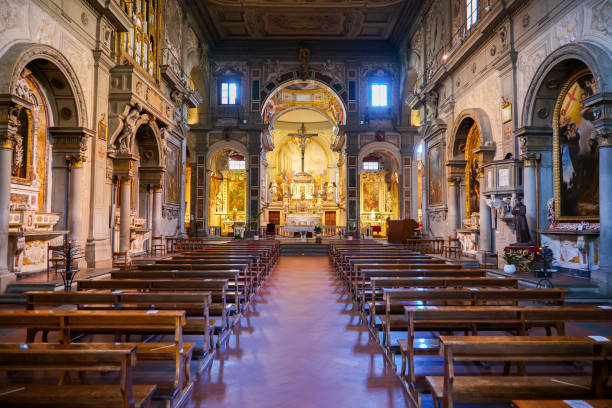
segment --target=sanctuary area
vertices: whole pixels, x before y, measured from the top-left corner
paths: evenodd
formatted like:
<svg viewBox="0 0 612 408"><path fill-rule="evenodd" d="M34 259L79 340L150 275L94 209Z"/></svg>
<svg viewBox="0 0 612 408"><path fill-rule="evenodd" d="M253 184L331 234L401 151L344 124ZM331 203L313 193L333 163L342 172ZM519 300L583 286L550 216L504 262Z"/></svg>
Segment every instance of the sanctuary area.
<svg viewBox="0 0 612 408"><path fill-rule="evenodd" d="M612 0L0 0L0 304L0 375L0 406L179 406L276 407L439 406L612 407L609 379L612 330Z"/></svg>

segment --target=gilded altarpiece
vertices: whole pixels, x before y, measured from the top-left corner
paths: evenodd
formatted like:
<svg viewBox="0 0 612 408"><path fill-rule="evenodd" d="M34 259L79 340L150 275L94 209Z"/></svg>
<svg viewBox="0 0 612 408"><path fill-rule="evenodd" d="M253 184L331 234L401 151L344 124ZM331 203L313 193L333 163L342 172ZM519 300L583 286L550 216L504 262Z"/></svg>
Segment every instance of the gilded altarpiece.
<svg viewBox="0 0 612 408"><path fill-rule="evenodd" d="M480 196L479 165L478 159L474 151L476 149L481 145L481 138L480 131L476 123L474 123L468 133L465 149L465 154L466 166L465 170L466 190L466 216L469 217L474 213L479 213Z"/></svg>
<svg viewBox="0 0 612 408"><path fill-rule="evenodd" d="M39 85L33 80L29 71L25 71L19 79L21 89L31 103L31 109L23 107L19 112L18 119L20 124L15 135L11 167L11 187L9 221L9 246L15 254L11 266L15 272L36 272L46 268L47 260L47 246L50 241L61 237L61 232L52 232L53 228L60 218L58 214L49 212L50 206L47 195L50 166L50 151L47 135L49 108L44 104Z"/></svg>
<svg viewBox="0 0 612 408"><path fill-rule="evenodd" d="M224 235L233 234L235 226L243 226L246 222L246 206L247 172L244 170L223 170L217 175L213 175L210 179L210 203L209 207L210 213L210 226L215 226L220 227L220 233Z"/></svg>
<svg viewBox="0 0 612 408"><path fill-rule="evenodd" d="M399 218L399 203L397 178L394 174L390 174L386 171L379 171L377 172L362 172L360 183L361 198L360 209L361 226L364 228L373 227L382 235L386 235L386 220Z"/></svg>

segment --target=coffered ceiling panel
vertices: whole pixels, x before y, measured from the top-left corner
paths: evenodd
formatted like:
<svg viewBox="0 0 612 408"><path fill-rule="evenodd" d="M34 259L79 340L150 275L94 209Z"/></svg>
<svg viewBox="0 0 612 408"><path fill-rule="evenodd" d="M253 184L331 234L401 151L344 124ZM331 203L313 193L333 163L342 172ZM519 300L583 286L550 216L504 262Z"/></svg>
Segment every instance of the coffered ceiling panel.
<svg viewBox="0 0 612 408"><path fill-rule="evenodd" d="M388 40L405 8L418 0L198 0L199 6L206 10L216 37L223 40L242 39L349 39Z"/></svg>

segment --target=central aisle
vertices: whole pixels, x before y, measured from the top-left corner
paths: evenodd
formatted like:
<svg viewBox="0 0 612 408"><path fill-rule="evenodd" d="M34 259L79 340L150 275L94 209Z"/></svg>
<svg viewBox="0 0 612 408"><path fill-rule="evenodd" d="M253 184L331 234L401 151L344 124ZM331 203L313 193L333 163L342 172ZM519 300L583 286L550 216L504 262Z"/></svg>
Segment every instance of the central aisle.
<svg viewBox="0 0 612 408"><path fill-rule="evenodd" d="M212 367L195 386L191 407L301 408L314 407L404 407L405 403L400 384L392 370L386 367L378 346L370 343L367 328L360 325L359 318L334 278L326 257L283 256L251 306L240 328L236 328L228 347L219 351Z"/></svg>

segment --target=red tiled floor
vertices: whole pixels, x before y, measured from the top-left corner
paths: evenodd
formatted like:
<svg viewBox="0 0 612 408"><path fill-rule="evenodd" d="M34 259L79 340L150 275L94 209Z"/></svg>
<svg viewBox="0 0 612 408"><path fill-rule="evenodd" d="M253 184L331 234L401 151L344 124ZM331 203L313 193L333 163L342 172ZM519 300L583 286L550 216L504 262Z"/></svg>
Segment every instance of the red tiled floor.
<svg viewBox="0 0 612 408"><path fill-rule="evenodd" d="M212 367L195 386L191 407L264 407L269 408L352 407L406 407L400 384L391 368L387 367L377 345L370 343L367 328L360 324L358 314L351 311L352 305L342 293L329 268L327 257L283 257L253 303L250 311L232 337L227 348L219 351Z"/></svg>

